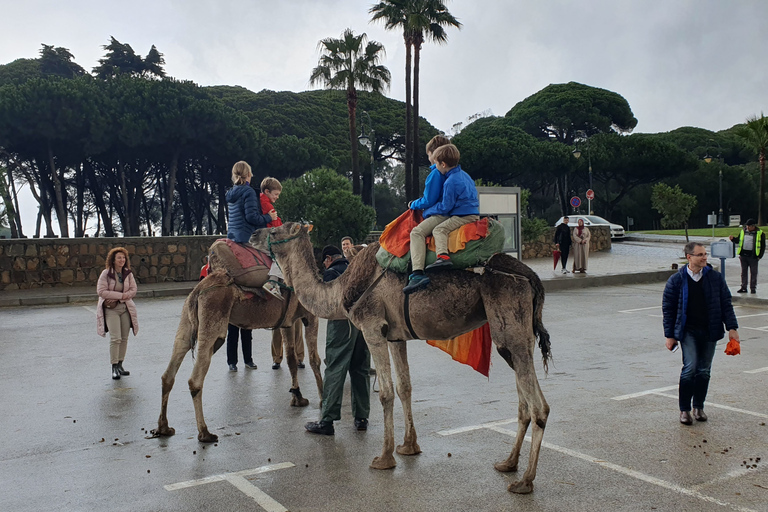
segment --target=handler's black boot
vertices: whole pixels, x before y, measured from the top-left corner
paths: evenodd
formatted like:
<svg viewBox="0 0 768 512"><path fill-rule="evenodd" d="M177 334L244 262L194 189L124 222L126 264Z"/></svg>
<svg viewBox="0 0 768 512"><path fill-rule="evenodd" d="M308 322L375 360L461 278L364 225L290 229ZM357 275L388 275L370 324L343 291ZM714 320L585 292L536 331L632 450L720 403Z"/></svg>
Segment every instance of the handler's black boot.
<svg viewBox="0 0 768 512"><path fill-rule="evenodd" d="M112 379L117 380L121 378L120 372L119 369L118 364L112 364Z"/></svg>
<svg viewBox="0 0 768 512"><path fill-rule="evenodd" d="M119 372L121 376L129 376L130 374L130 372L124 369L122 365L122 362L124 361L119 361L117 365L118 367Z"/></svg>

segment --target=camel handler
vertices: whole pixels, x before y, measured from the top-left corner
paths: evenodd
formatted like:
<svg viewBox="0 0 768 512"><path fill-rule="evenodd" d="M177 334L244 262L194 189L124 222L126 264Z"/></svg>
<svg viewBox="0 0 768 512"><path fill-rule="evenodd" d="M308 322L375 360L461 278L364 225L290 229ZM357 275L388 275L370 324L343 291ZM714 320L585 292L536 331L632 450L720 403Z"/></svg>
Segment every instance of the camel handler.
<svg viewBox="0 0 768 512"><path fill-rule="evenodd" d="M755 220L750 218L745 222L744 229L736 236L730 235L729 238L736 247L736 252L739 256L741 265L741 286L737 293L747 293L748 272L750 277L749 284L751 293L756 293L758 269L758 263L765 253L765 235L756 225Z"/></svg>
<svg viewBox="0 0 768 512"><path fill-rule="evenodd" d="M327 320L325 361L326 365L323 383L323 395L320 422L308 422L304 428L311 433L326 435L335 435L333 422L341 419L341 408L346 374L349 373L351 384L351 403L355 429L359 431L367 430L370 407L370 353L362 334L349 320ZM321 258L325 269L322 280L329 282L340 276L348 268L348 262L337 247L329 245L322 250Z"/></svg>

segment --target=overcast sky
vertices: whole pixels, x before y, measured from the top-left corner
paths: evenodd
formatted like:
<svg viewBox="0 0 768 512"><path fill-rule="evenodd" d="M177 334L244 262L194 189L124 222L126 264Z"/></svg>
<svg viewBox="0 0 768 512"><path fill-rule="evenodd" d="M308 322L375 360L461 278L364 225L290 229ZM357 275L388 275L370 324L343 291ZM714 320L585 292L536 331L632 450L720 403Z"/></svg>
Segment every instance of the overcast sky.
<svg viewBox="0 0 768 512"><path fill-rule="evenodd" d="M424 44L421 63L421 114L439 129L450 133L452 125L487 109L495 115L504 115L513 105L551 83L575 81L617 92L626 98L639 122L635 132L660 132L690 125L720 131L768 109L768 71L765 54L768 43L768 0L456 0L447 2L450 10L463 24L462 30L449 29L447 45ZM348 27L384 44L393 81L387 96L404 100L404 47L401 33L385 31L381 24L370 24L368 10L374 0L140 0L126 1L58 0L3 0L0 36L0 63L37 56L42 43L69 48L78 64L90 70L104 54L103 47L112 35L144 57L153 43L165 56L167 74L203 85L239 85L252 90L307 91L308 77L318 58L317 42L325 37L338 37Z"/></svg>

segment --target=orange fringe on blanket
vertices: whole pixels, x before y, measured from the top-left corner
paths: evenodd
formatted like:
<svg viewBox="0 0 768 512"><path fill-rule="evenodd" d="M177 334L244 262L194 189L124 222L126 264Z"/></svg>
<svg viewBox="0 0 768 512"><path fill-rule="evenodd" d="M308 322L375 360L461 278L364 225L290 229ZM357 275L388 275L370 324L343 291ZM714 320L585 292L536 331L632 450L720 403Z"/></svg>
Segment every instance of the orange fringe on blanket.
<svg viewBox="0 0 768 512"><path fill-rule="evenodd" d="M481 327L472 331L448 340L427 340L428 344L438 348L451 355L454 360L470 366L477 371L487 377L489 376L491 347L492 343L488 322Z"/></svg>
<svg viewBox="0 0 768 512"><path fill-rule="evenodd" d="M488 219L484 218L475 222L463 225L449 234L448 243L448 247L449 253L455 253L464 249L467 242L486 237L488 232ZM436 251L434 237L428 237L427 242L428 249L432 251Z"/></svg>

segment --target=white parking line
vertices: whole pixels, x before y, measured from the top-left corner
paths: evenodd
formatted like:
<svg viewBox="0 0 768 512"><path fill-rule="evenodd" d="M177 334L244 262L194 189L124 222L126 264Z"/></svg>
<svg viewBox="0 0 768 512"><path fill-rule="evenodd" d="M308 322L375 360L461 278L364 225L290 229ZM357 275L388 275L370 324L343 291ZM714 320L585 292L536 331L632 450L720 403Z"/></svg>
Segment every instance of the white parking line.
<svg viewBox="0 0 768 512"><path fill-rule="evenodd" d="M653 309L657 309L661 307L660 305L656 305L658 306L639 308L617 311L620 313L629 313L639 311L649 310Z"/></svg>
<svg viewBox="0 0 768 512"><path fill-rule="evenodd" d="M492 428L497 426L502 425L514 423L518 420L514 419L508 419L506 420L501 420L495 421L473 426L462 427L448 430L439 431L438 434L444 436L452 435L487 428Z"/></svg>
<svg viewBox="0 0 768 512"><path fill-rule="evenodd" d="M767 332L768 330L768 326L764 327L757 328L751 327L742 326L738 327L741 329L756 330L754 331Z"/></svg>
<svg viewBox="0 0 768 512"><path fill-rule="evenodd" d="M672 390L678 388L678 385L665 387L635 393L614 397L611 399L619 401L638 397L659 392Z"/></svg>
<svg viewBox="0 0 768 512"><path fill-rule="evenodd" d="M600 459L590 455L546 442L542 442L542 447L603 467L659 487L681 494L707 502L742 512L757 512L752 509L746 508L705 495L694 489L689 489L667 481ZM442 435L450 435L446 432L466 432L484 428L516 438L516 432L508 429L503 429L498 425L512 423L509 421L490 423L438 432ZM531 437L526 435L525 440L531 443Z"/></svg>
<svg viewBox="0 0 768 512"><path fill-rule="evenodd" d="M763 418L768 418L768 414L759 413L755 412L718 404L707 401L706 404L707 407L717 408L730 411L758 417ZM653 394L670 398L677 400L680 398L676 395L671 395L663 393L653 393Z"/></svg>
<svg viewBox="0 0 768 512"><path fill-rule="evenodd" d="M761 316L768 316L768 313L761 313L757 314L745 315L737 316L737 319L747 318Z"/></svg>
<svg viewBox="0 0 768 512"><path fill-rule="evenodd" d="M744 371L744 373L752 374L757 373L768 371L768 367L764 367L762 368L761 368L753 370Z"/></svg>
<svg viewBox="0 0 768 512"><path fill-rule="evenodd" d="M96 309L92 307L88 306L81 306L85 309L91 313L95 315L96 313Z"/></svg>
<svg viewBox="0 0 768 512"><path fill-rule="evenodd" d="M272 498L244 477L287 468L294 467L294 463L286 462L232 473L216 475L199 479L172 484L163 486L167 491L171 491L188 488L215 482L226 481L254 500L259 506L267 512L288 512L288 509Z"/></svg>

